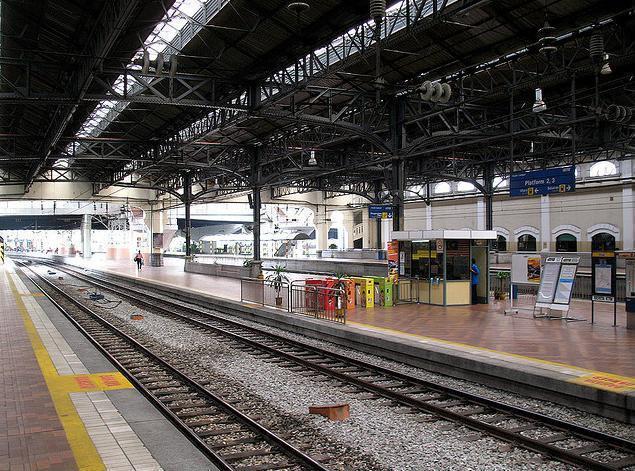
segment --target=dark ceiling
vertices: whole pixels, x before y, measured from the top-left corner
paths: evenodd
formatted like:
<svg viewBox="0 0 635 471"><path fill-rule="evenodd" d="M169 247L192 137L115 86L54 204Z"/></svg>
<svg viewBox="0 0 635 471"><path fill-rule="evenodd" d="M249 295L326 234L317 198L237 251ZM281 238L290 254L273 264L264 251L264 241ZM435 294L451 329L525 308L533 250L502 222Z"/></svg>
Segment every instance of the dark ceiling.
<svg viewBox="0 0 635 471"><path fill-rule="evenodd" d="M104 52L91 67L86 89L73 82L86 58L82 54L103 27L98 20L109 5L102 2L45 1L5 1L2 5L2 74L0 105L0 175L4 184L37 181L91 181L96 193L110 185L148 188L182 197L178 190L191 178L194 196L211 199L267 187L274 196L296 191L324 190L330 193L358 193L376 201L398 197L399 186L445 179L479 181L520 169L567 164L602 158L628 158L632 149L634 5L630 0L475 1L406 0L383 21L379 55L373 36L377 30L369 20L368 1L310 1L310 8L298 13L289 9L287 0L237 0L224 3L220 11L207 11L203 28L174 52L179 57L175 76L150 72L141 77L147 84L110 123L99 135L87 140L72 138L101 95L108 98L108 87L123 70L132 77L141 73L127 64L172 2L125 2L125 18L115 18L121 29L105 43ZM449 84L453 96L444 104L423 99L417 88L427 80ZM541 86L549 106L545 113L532 113L534 90ZM69 116L58 139L53 139L60 114ZM599 58L589 51L592 37L601 41ZM600 74L605 52L611 65L611 75ZM70 168L56 168L56 158L70 158ZM553 29L544 34L545 20ZM71 143L75 149L70 155L65 151Z"/></svg>

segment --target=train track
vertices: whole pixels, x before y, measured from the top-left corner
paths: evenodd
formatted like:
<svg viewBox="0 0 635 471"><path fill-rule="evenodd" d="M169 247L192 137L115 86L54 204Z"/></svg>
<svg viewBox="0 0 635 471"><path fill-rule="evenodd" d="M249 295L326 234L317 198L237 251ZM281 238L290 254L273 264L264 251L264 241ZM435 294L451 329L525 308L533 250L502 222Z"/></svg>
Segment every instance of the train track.
<svg viewBox="0 0 635 471"><path fill-rule="evenodd" d="M324 471L328 468L281 438L246 415L234 406L208 390L205 385L189 377L182 367L168 363L131 337L78 301L41 275L31 270L44 284L39 283L23 269L24 273L88 339L106 355L126 377L220 469L225 471L308 470Z"/></svg>
<svg viewBox="0 0 635 471"><path fill-rule="evenodd" d="M136 305L200 328L217 337L230 340L240 349L284 362L287 367L293 367L334 378L361 391L385 398L433 417L445 419L563 462L598 470L625 469L635 465L635 443L630 441L520 408L416 378L267 332L213 314L196 306L164 296L157 298L155 294L145 292L108 279L92 276L72 268L50 265L99 289L108 291ZM593 458L604 454L608 459ZM579 446L566 447L571 442ZM514 422L514 427L504 426Z"/></svg>

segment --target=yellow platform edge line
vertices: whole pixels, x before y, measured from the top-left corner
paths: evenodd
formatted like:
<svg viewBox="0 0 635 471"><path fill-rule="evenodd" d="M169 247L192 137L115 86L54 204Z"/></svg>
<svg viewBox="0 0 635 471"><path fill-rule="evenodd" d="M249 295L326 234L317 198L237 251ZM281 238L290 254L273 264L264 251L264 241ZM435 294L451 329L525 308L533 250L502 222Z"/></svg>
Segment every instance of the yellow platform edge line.
<svg viewBox="0 0 635 471"><path fill-rule="evenodd" d="M5 274L7 278L17 306L21 315L34 352L48 388L60 421L63 427L78 468L83 471L101 471L106 470L102 460L87 431L68 393L55 378L59 378L57 371L46 349L43 344L29 315L26 307L18 292L13 279Z"/></svg>
<svg viewBox="0 0 635 471"><path fill-rule="evenodd" d="M577 371L582 374L567 381L568 382L579 384L593 388L617 391L627 391L635 389L635 378L621 375L593 370L575 366L560 362L556 362L492 349L488 348L421 335L378 326L352 321L347 321L347 325L358 327L365 329L413 338L415 340L424 340L438 343L444 345L452 346L467 349L477 350L490 353L517 358L536 363L559 367ZM605 387L599 382L593 383L584 379L597 377L598 376L619 380L624 383L629 383L618 389Z"/></svg>

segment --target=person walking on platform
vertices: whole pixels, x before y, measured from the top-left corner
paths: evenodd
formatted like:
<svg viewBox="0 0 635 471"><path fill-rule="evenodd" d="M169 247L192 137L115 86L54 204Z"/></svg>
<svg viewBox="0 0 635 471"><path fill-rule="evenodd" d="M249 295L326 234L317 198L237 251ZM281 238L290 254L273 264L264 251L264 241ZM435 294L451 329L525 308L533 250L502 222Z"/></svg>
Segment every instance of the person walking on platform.
<svg viewBox="0 0 635 471"><path fill-rule="evenodd" d="M139 250L137 254L135 255L134 260L136 262L138 271L139 270L141 270L143 265L143 259L144 261L143 255L140 250Z"/></svg>
<svg viewBox="0 0 635 471"><path fill-rule="evenodd" d="M470 270L471 274L471 301L472 305L477 304L477 289L479 282L479 277L480 271L478 267L474 258L470 261L472 262Z"/></svg>

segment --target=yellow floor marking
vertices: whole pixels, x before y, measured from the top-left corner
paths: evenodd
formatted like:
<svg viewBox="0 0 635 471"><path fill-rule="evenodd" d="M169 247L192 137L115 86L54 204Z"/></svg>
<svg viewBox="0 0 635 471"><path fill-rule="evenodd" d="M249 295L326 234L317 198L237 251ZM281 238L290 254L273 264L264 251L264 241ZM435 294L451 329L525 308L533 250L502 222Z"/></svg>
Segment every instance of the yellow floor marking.
<svg viewBox="0 0 635 471"><path fill-rule="evenodd" d="M605 373L598 373L600 372L579 377L571 382L610 391L625 392L635 390L635 379L627 377Z"/></svg>
<svg viewBox="0 0 635 471"><path fill-rule="evenodd" d="M59 418L79 469L83 471L103 471L105 467L69 395L73 392L85 392L109 390L131 388L132 386L119 372L84 375L76 375L60 376L38 334L20 294L10 276L5 275L12 291L18 308L21 315L34 352L53 401Z"/></svg>
<svg viewBox="0 0 635 471"><path fill-rule="evenodd" d="M566 381L572 383L581 384L590 387L620 392L635 389L635 378L616 375L583 368L559 362L550 361L518 354L503 352L483 347L431 337L406 332L353 321L347 321L347 325L357 326L365 329L379 331L402 336L411 337L416 340L422 340L435 342L465 349L477 350L520 359L532 362L564 368L568 370L573 370L584 374ZM624 386L620 389L613 387L607 387L599 378L610 378L613 380L618 379L632 385L633 386ZM584 378L590 379L594 378L598 381L584 380Z"/></svg>

